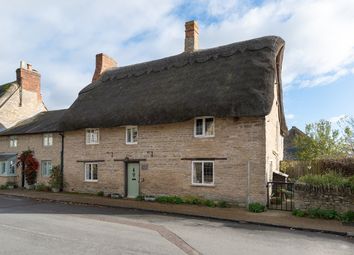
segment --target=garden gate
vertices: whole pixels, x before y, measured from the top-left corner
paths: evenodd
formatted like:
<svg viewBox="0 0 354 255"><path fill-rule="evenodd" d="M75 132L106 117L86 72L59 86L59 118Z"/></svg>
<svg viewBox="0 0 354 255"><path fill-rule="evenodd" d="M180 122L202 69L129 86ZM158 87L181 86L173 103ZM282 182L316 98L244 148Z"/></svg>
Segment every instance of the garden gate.
<svg viewBox="0 0 354 255"><path fill-rule="evenodd" d="M288 182L268 182L266 188L267 186L267 208L270 209L278 210L291 211L294 209L294 183Z"/></svg>

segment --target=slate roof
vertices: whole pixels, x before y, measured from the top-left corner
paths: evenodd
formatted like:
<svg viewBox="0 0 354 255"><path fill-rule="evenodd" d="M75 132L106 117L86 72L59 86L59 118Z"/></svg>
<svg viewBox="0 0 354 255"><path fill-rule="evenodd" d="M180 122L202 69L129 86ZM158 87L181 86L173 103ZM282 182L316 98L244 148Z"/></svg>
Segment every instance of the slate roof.
<svg viewBox="0 0 354 255"><path fill-rule="evenodd" d="M77 99L65 113L61 125L62 130L72 130L90 127L95 128L128 125L143 125L171 123L189 120L197 116L234 117L257 116L264 116L270 113L274 97L274 82L278 71L280 76L284 44L284 40L274 35L209 49L201 50L191 53L185 53L158 60L122 67L114 68L105 72L98 80L90 84L81 91ZM283 111L281 77L278 77L279 93L280 113L281 130L286 134L287 130Z"/></svg>
<svg viewBox="0 0 354 255"><path fill-rule="evenodd" d="M54 132L60 132L59 124L62 117L65 111L66 110L56 110L54 111L47 111L39 113L32 117L22 121L18 123L14 126L2 132L0 132L0 136L18 135L25 134L49 133Z"/></svg>
<svg viewBox="0 0 354 255"><path fill-rule="evenodd" d="M15 157L17 157L17 154L11 153L0 153L0 161L6 161Z"/></svg>

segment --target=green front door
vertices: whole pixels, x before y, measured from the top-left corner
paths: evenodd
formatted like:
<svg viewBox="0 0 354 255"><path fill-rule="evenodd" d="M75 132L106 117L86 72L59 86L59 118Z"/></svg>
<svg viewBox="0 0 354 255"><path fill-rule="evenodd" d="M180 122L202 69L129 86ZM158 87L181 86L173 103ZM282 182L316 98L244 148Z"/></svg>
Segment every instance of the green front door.
<svg viewBox="0 0 354 255"><path fill-rule="evenodd" d="M127 197L130 198L136 198L139 194L139 163L128 163L127 170Z"/></svg>

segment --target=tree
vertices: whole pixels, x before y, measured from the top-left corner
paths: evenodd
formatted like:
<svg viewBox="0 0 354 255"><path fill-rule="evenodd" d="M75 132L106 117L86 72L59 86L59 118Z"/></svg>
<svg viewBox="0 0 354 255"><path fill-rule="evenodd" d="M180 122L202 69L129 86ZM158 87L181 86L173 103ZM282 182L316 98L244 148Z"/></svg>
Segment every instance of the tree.
<svg viewBox="0 0 354 255"><path fill-rule="evenodd" d="M324 159L331 159L342 158L347 156L347 149L345 140L345 137L341 136L339 130L332 128L331 122L325 120L321 120L317 123L307 124L305 130L306 136L296 136L294 142L297 148L297 157L301 160L309 161L313 160Z"/></svg>
<svg viewBox="0 0 354 255"><path fill-rule="evenodd" d="M346 117L340 121L339 125L343 130L343 134L345 141L347 152L348 156L354 157L354 117Z"/></svg>

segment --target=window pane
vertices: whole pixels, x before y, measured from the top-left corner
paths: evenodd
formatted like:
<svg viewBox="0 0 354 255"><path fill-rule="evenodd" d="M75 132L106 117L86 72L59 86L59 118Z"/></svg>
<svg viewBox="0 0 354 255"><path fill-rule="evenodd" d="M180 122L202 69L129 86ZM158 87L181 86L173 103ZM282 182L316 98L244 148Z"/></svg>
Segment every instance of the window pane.
<svg viewBox="0 0 354 255"><path fill-rule="evenodd" d="M205 121L205 135L211 136L214 135L214 119L212 118L206 118Z"/></svg>
<svg viewBox="0 0 354 255"><path fill-rule="evenodd" d="M90 180L90 166L91 165L87 164L85 166L85 178L86 180Z"/></svg>
<svg viewBox="0 0 354 255"><path fill-rule="evenodd" d="M137 135L138 133L137 128L132 128L132 142L137 142Z"/></svg>
<svg viewBox="0 0 354 255"><path fill-rule="evenodd" d="M129 129L131 128L127 129L127 142L130 143L132 142L132 138L131 129Z"/></svg>
<svg viewBox="0 0 354 255"><path fill-rule="evenodd" d="M98 169L97 164L93 164L92 167L92 180L97 180L98 179L97 172L97 167Z"/></svg>
<svg viewBox="0 0 354 255"><path fill-rule="evenodd" d="M0 172L1 174L5 174L6 169L6 165L5 162L1 162L0 165Z"/></svg>
<svg viewBox="0 0 354 255"><path fill-rule="evenodd" d="M196 130L196 135L203 135L203 119L196 119L196 128L195 126Z"/></svg>
<svg viewBox="0 0 354 255"><path fill-rule="evenodd" d="M194 170L193 175L193 183L202 183L202 163L200 162L196 162L194 163L193 172Z"/></svg>
<svg viewBox="0 0 354 255"><path fill-rule="evenodd" d="M204 165L204 183L213 183L213 163L211 162L205 162Z"/></svg>

